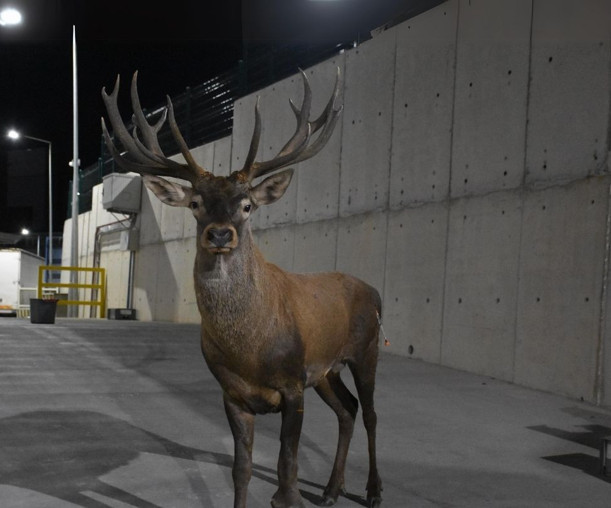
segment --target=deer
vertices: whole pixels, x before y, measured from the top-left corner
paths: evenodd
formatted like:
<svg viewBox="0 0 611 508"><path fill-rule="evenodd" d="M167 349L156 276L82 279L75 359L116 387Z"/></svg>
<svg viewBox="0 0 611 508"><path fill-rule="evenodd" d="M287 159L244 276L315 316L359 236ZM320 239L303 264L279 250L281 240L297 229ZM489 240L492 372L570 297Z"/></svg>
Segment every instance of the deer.
<svg viewBox="0 0 611 508"><path fill-rule="evenodd" d="M368 446L369 470L366 488L368 508L380 507L382 487L376 460L376 434L377 416L373 405L382 299L377 290L360 279L338 272L311 274L290 273L265 260L255 243L249 219L258 208L274 203L284 195L295 170L287 167L315 156L330 139L344 105L336 105L342 76L338 67L333 93L318 119L310 120L312 93L306 73L300 69L303 85L303 96L300 108L290 101L297 125L295 131L277 155L269 160L256 160L261 133L260 97L256 98L254 131L243 167L226 176L215 175L197 164L178 127L170 96L159 119L151 125L142 110L138 93L136 70L131 81L132 134L122 120L117 101L120 81L119 75L110 94L103 87L102 95L114 135L124 148L123 152L116 146L102 118L102 130L106 145L120 170L140 174L146 187L165 205L190 208L196 223L196 253L193 271L195 296L201 319L201 351L209 369L221 386L224 409L234 441L232 476L234 488L234 508L245 508L251 475L255 415L270 413L281 413L280 447L277 468L278 487L271 500L272 508L305 507L298 486L298 449L304 413L304 390L310 386L336 414L339 426L337 449L329 480L322 493L321 506L333 506L341 494L346 495L344 474L347 456L360 400ZM185 162L178 162L165 156L156 136L166 120ZM340 372L346 365L352 374L358 397L354 396L341 379Z"/></svg>

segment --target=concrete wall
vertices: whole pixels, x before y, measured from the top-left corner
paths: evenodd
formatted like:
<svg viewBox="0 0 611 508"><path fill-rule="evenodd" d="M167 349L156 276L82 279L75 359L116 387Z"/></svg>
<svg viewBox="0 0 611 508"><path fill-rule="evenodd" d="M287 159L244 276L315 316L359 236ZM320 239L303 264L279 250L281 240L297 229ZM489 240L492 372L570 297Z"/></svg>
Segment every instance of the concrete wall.
<svg viewBox="0 0 611 508"><path fill-rule="evenodd" d="M611 406L611 309L607 292L610 170L609 166L611 45L611 2L601 0L451 0L374 38L366 43L307 70L314 93L314 110L317 114L332 90L337 66L342 70L344 112L329 145L314 159L300 164L294 180L282 201L260 210L252 220L256 241L269 260L293 271L344 270L376 286L384 298L384 324L392 352ZM165 207L146 192L139 220L140 248L136 253L134 303L141 319L198 322L191 279L195 240L194 224L186 211ZM294 127L288 99L300 100L301 78L294 76L260 91L263 120L262 157L276 154ZM255 95L236 101L233 136L193 150L204 167L223 175L242 165L252 132ZM109 307L125 293L125 255L107 248L101 262L109 268ZM102 221L100 209L90 211L89 229ZM87 260L88 248L82 243L83 260Z"/></svg>

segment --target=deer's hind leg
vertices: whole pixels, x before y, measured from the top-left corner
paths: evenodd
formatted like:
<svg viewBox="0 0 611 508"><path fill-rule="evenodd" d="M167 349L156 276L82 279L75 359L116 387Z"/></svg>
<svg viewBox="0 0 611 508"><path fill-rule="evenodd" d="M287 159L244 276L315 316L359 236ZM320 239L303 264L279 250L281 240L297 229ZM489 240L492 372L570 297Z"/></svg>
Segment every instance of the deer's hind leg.
<svg viewBox="0 0 611 508"><path fill-rule="evenodd" d="M344 480L344 473L347 455L353 432L355 418L358 410L358 402L341 380L339 373L329 372L325 378L314 387L316 391L326 404L330 406L337 415L339 426L339 434L336 455L331 475L323 494L322 506L330 506L335 504L340 493L345 493Z"/></svg>
<svg viewBox="0 0 611 508"><path fill-rule="evenodd" d="M353 361L348 364L353 375L362 409L364 425L367 433L369 458L369 472L367 486L366 485L368 508L378 508L381 503L382 482L377 470L376 447L376 436L377 416L374 407L374 393L378 351L377 340L370 343L369 347Z"/></svg>

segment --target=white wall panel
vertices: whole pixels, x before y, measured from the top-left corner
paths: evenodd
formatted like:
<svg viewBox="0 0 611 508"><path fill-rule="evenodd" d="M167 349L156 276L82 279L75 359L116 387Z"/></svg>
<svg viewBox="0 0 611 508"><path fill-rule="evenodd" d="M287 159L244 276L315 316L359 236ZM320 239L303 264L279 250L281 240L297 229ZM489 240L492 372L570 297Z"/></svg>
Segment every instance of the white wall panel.
<svg viewBox="0 0 611 508"><path fill-rule="evenodd" d="M107 293L107 308L125 308L127 305L127 281L129 277L129 251L112 250L101 253L100 266L106 269Z"/></svg>
<svg viewBox="0 0 611 508"><path fill-rule="evenodd" d="M137 310L137 319L144 321L150 321L157 318L156 311L156 300L158 261L159 254L162 248L160 244L151 244L149 245L142 245L138 251L135 258L133 298L134 306Z"/></svg>
<svg viewBox="0 0 611 508"><path fill-rule="evenodd" d="M592 401L599 329L600 301L604 254L609 182L605 180L590 179L565 186L528 194L525 203L520 271L520 289L517 328L517 341L515 380L519 383Z"/></svg>
<svg viewBox="0 0 611 508"><path fill-rule="evenodd" d="M460 3L456 69L455 100L453 134L451 196L461 196L518 187L523 181L529 56L531 0L476 0Z"/></svg>
<svg viewBox="0 0 611 508"><path fill-rule="evenodd" d="M207 144L196 147L190 150L193 157L198 165L207 171L213 172L214 157L214 153L215 143L207 143Z"/></svg>
<svg viewBox="0 0 611 508"><path fill-rule="evenodd" d="M371 213L340 219L338 223L339 228L336 266L337 270L360 278L377 289L383 298L384 292L384 283L387 215L383 213Z"/></svg>
<svg viewBox="0 0 611 508"><path fill-rule="evenodd" d="M521 194L517 192L506 192L452 202L449 219L448 246L446 272L441 361L444 365L509 380L513 378L515 339L515 319L517 306L519 253L521 220Z"/></svg>
<svg viewBox="0 0 611 508"><path fill-rule="evenodd" d="M293 265L295 227L295 225L286 226L254 231L253 236L256 244L259 248L267 261L277 265L284 270L293 271Z"/></svg>
<svg viewBox="0 0 611 508"><path fill-rule="evenodd" d="M193 318L193 311L196 311L193 273L192 269L195 257L195 244L194 239L182 239L171 242L165 242L157 258L158 268L156 275L157 282L155 302L156 306L156 319L168 321L178 321L185 322L188 317L191 322Z"/></svg>
<svg viewBox="0 0 611 508"><path fill-rule="evenodd" d="M342 137L340 199L340 215L345 216L385 208L388 203L388 194L390 163L390 152L395 70L395 45L396 29L391 29L381 34L364 44L346 53L346 82L344 94L344 112L342 116Z"/></svg>
<svg viewBox="0 0 611 508"><path fill-rule="evenodd" d="M312 222L305 224L301 224L295 227L294 254L293 270L297 272L312 272L335 271L338 228L338 220L324 221Z"/></svg>
<svg viewBox="0 0 611 508"><path fill-rule="evenodd" d="M535 0L533 15L533 25L527 150L527 183L533 183L578 178L601 171L607 167L609 117L610 83L610 71L611 3L607 0Z"/></svg>
<svg viewBox="0 0 611 508"><path fill-rule="evenodd" d="M451 0L397 27L396 71L394 99L390 193L390 207L397 210L411 204L443 200L449 194L450 176L451 134L453 103L455 52L458 0Z"/></svg>
<svg viewBox="0 0 611 508"><path fill-rule="evenodd" d="M448 207L444 202L390 213L388 227L387 239L383 317L385 331L391 343L390 351L429 361L439 363L441 347L441 332L444 286L447 226L448 216Z"/></svg>
<svg viewBox="0 0 611 508"><path fill-rule="evenodd" d="M234 169L231 165L232 160L231 153L232 149L231 136L228 136L215 141L212 144L214 148L214 154L213 163L210 167L210 170L216 175L223 176L227 176L233 171L241 168L241 166Z"/></svg>
<svg viewBox="0 0 611 508"><path fill-rule="evenodd" d="M138 217L138 227L140 231L140 245L143 246L160 242L162 238L161 233L161 226L162 207L168 206L161 203L154 194L143 187L141 202L141 212Z"/></svg>

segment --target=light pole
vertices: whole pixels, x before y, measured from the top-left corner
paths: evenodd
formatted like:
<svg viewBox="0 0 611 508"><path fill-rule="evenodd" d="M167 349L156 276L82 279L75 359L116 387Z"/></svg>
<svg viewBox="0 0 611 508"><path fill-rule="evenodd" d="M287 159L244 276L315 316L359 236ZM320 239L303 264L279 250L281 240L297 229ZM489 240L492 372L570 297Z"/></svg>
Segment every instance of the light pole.
<svg viewBox="0 0 611 508"><path fill-rule="evenodd" d="M53 228L52 183L52 142L48 140L21 134L13 129L8 132L8 137L14 140L18 140L20 137L44 143L48 145L48 208L49 226L48 257L47 261L49 265L53 265Z"/></svg>

